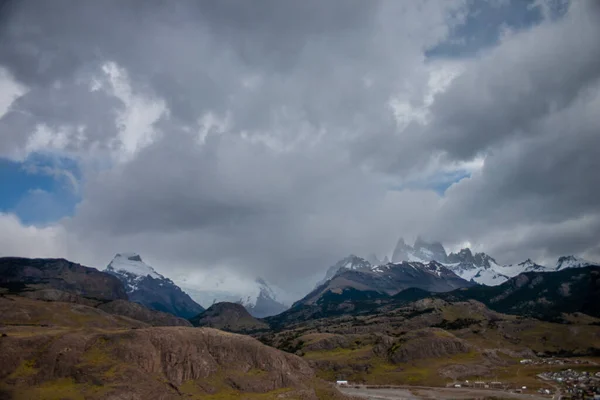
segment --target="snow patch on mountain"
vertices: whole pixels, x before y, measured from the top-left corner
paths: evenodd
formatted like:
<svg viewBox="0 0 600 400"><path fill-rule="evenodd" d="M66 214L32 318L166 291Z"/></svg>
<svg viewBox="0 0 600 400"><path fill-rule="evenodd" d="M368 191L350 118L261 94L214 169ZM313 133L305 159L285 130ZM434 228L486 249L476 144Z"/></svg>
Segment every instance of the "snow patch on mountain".
<svg viewBox="0 0 600 400"><path fill-rule="evenodd" d="M104 271L117 275L121 275L127 291L129 293L136 291L138 288L138 283L145 278L148 277L159 280L169 280L162 275L156 272L154 268L144 262L139 254L135 253L118 253L109 264Z"/></svg>
<svg viewBox="0 0 600 400"><path fill-rule="evenodd" d="M558 271L570 268L581 268L594 265L598 265L600 264L571 255L568 256L564 256L559 258L555 267L554 270Z"/></svg>

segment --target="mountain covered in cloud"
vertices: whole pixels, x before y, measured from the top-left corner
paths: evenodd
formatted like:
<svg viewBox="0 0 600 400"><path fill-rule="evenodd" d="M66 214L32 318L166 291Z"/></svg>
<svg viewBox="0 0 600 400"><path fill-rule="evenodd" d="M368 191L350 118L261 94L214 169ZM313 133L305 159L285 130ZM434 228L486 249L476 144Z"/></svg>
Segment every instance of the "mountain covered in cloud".
<svg viewBox="0 0 600 400"><path fill-rule="evenodd" d="M171 280L156 272L154 268L144 262L139 254L133 253L119 253L113 258L104 271L120 279L124 286L130 301L139 303L151 309L169 313L187 319L197 315L205 309L197 303L186 293Z"/></svg>
<svg viewBox="0 0 600 400"><path fill-rule="evenodd" d="M205 275L200 278L184 277L178 280L179 285L189 293L191 297L206 308L220 302L238 303L244 306L252 316L260 318L277 314L287 309L285 292L261 278L251 279L245 279L233 274L222 271L214 271L214 273Z"/></svg>

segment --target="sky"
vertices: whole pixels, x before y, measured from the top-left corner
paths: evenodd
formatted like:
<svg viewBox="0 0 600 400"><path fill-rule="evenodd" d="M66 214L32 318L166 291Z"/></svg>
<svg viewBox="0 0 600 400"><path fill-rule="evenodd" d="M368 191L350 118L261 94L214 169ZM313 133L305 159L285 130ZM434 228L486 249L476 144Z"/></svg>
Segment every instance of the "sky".
<svg viewBox="0 0 600 400"><path fill-rule="evenodd" d="M507 264L531 258L547 264L568 253L600 261L600 42L600 3L596 1L532 0L365 1L359 0L157 1L21 1L1 0L0 11L0 255L64 258L103 269L117 252L138 252L158 271L170 277L194 277L230 273L244 280L260 276L289 291L297 290L347 254L389 256L400 235L410 241L421 235L456 251L466 244Z"/></svg>

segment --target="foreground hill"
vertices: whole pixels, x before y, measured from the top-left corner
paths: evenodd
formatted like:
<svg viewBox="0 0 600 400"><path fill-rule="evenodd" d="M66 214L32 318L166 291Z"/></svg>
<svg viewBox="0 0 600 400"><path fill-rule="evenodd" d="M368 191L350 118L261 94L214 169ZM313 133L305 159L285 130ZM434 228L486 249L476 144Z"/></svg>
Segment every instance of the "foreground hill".
<svg viewBox="0 0 600 400"><path fill-rule="evenodd" d="M400 305L396 303L383 303L370 299L373 308L350 315L340 315L309 319L296 322L286 321L274 331L256 335L265 343L302 356L316 369L319 377L329 380L342 379L371 384L399 384L443 386L458 379L491 381L500 380L515 387L553 388L535 378L542 371L568 368L564 366L523 367L519 360L532 359L540 362L547 356L574 357L600 357L600 319L576 314L571 315L570 323L554 323L495 312L478 301L448 301L438 298L425 298ZM585 366L586 370L599 371L599 367ZM412 291L411 295L420 296L424 292Z"/></svg>
<svg viewBox="0 0 600 400"><path fill-rule="evenodd" d="M111 275L60 260L10 260L3 279L4 287L0 287L0 399L22 400L37 399L196 399L278 399L282 398L314 400L348 398L317 378L307 362L298 357L264 345L251 337L232 334L208 328L195 328L186 320L147 308L118 297L125 297L122 283Z"/></svg>
<svg viewBox="0 0 600 400"><path fill-rule="evenodd" d="M0 340L0 388L5 397L19 399L47 398L92 399L161 399L240 398L245 394L261 395L261 399L274 398L283 393L301 398L316 399L314 373L307 362L296 356L268 347L249 337L227 333L209 328L166 327L118 331L74 330L58 334L50 332L24 336L11 332Z"/></svg>
<svg viewBox="0 0 600 400"><path fill-rule="evenodd" d="M132 253L117 254L104 271L114 276L121 280L131 301L139 303L150 309L169 313L182 318L190 318L205 310L171 280L156 272L150 265L146 264L138 254Z"/></svg>

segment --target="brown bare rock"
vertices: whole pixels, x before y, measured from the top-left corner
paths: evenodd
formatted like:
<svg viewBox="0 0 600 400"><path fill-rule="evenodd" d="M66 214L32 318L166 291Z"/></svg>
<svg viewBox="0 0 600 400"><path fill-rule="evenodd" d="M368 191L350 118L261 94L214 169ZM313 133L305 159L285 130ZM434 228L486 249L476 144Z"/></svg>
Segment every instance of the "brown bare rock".
<svg viewBox="0 0 600 400"><path fill-rule="evenodd" d="M171 314L157 311L151 310L139 304L123 300L115 300L110 302L99 305L98 308L110 314L120 315L135 319L149 324L153 326L186 326L190 327L193 325L190 322L182 318L177 317Z"/></svg>
<svg viewBox="0 0 600 400"><path fill-rule="evenodd" d="M221 302L213 305L206 310L190 320L194 326L198 326L211 327L232 332L239 332L248 333L267 330L270 327L265 323L251 316L247 310L241 304L225 302Z"/></svg>
<svg viewBox="0 0 600 400"><path fill-rule="evenodd" d="M119 279L109 274L62 259L33 259L10 257L0 258L0 287L4 287L14 292L19 292L27 290L46 289L54 289L97 300L105 300L128 299L125 290Z"/></svg>

